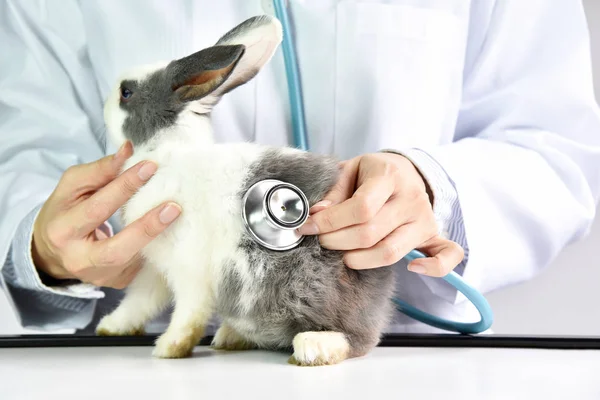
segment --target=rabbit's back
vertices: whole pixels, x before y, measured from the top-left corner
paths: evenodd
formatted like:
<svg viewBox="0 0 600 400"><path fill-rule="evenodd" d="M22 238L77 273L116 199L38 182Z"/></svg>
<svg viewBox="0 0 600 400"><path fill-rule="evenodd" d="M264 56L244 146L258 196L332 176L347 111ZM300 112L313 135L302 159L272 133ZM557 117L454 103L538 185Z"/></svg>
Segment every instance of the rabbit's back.
<svg viewBox="0 0 600 400"><path fill-rule="evenodd" d="M264 347L288 347L297 333L309 331L332 331L341 332L353 339L356 348L373 346L372 341L387 324L392 312L391 298L394 286L394 274L392 268L380 268L368 270L352 270L343 265L342 252L322 249L316 237L307 237L298 248L282 252L271 251L257 244L245 231L241 236L235 256L224 267L223 274L218 286L218 314L243 336ZM271 149L265 152L249 169L240 192L240 197L253 184L264 179L277 179L296 185L305 193L311 205L321 200L336 183L339 173L338 161L330 157L288 150Z"/></svg>

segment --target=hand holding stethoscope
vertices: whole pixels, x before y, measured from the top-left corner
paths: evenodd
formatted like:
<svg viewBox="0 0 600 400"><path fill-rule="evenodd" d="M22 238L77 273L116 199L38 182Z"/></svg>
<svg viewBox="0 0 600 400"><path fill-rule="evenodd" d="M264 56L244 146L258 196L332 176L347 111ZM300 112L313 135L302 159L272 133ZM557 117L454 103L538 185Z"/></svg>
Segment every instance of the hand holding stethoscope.
<svg viewBox="0 0 600 400"><path fill-rule="evenodd" d="M412 163L406 158L397 154L379 153L360 156L344 163L339 183L323 201L313 207L311 211L314 215L305 222L300 231L304 235L319 235L322 246L329 249L347 251L345 263L352 268L361 269L391 265L403 258L413 249L420 248L431 257L415 259L409 265L410 271L432 276L445 276L455 268L463 258L463 249L455 243L437 236L437 229L426 182ZM309 148L303 101L302 90L287 8L284 0L267 1L283 26L283 50L291 109L294 142L297 147L305 150Z"/></svg>
<svg viewBox="0 0 600 400"><path fill-rule="evenodd" d="M413 164L401 155L389 153L379 153L360 156L343 163L343 169L338 183L325 199L311 209L311 215L299 231L303 235L319 235L320 244L327 249L346 251L345 264L354 270L394 265L413 249L418 248L430 256L410 261L408 268L413 272L436 277L445 276L463 260L464 251L459 245L438 235L431 199L427 192L427 184Z"/></svg>

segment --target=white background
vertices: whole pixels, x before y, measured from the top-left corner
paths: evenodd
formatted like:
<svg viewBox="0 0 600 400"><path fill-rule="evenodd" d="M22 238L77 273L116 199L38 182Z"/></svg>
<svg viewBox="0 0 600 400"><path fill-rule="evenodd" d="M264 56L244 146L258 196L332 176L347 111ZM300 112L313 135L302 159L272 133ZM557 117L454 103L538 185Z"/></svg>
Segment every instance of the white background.
<svg viewBox="0 0 600 400"><path fill-rule="evenodd" d="M598 251L600 244L600 217L598 217L590 234L585 240L567 248L547 270L531 281L492 293L488 297L495 312L495 321L493 328L496 333L512 334L561 335L600 335L600 257ZM584 0L591 34L597 98L600 98L600 0ZM13 334L27 331L20 329L3 295L0 295L0 334Z"/></svg>

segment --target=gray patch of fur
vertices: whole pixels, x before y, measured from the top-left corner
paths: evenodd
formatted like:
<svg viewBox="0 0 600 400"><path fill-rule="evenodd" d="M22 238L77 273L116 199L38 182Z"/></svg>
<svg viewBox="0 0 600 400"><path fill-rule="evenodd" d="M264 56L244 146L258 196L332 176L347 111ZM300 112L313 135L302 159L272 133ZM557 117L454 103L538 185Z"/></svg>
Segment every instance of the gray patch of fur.
<svg viewBox="0 0 600 400"><path fill-rule="evenodd" d="M176 100L170 87L167 72L163 69L152 74L146 79L141 81L123 81L120 86L131 90L134 95L126 102L121 101L120 106L127 114L123 128L124 134L127 139L131 140L134 146L138 146L150 140L159 130L167 128L175 124L179 114L183 110L184 104Z"/></svg>
<svg viewBox="0 0 600 400"><path fill-rule="evenodd" d="M379 268L367 270L351 270L343 264L342 252L328 250L321 247L316 237L307 237L297 248L284 252L271 251L262 247L252 240L249 235L244 235L238 247L246 254L251 270L258 276L252 285L257 301L249 312L243 313L238 299L243 283L233 268L226 268L229 272L223 277L220 286L218 313L224 318L250 320L257 330L244 333L256 340L260 346L268 348L290 347L295 334L308 331L332 331L344 333L351 345L351 356L358 356L366 353L379 342L381 333L388 323L393 313L394 268ZM307 196L311 204L321 200L338 180L338 162L329 157L312 154L285 154L273 149L252 166L242 190L242 194L255 182L265 179L277 179L297 185Z"/></svg>
<svg viewBox="0 0 600 400"><path fill-rule="evenodd" d="M241 197L253 184L266 179L276 179L293 184L303 191L312 206L326 195L336 183L339 175L339 161L333 157L313 153L303 152L288 153L275 149L269 149L262 155L261 159L255 162L250 168L245 178L244 186L241 192Z"/></svg>

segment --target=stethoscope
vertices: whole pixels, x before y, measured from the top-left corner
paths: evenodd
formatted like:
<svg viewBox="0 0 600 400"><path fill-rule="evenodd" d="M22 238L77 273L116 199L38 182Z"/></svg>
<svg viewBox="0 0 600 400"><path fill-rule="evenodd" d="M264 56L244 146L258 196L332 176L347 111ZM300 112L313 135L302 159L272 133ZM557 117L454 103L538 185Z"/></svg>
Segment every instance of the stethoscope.
<svg viewBox="0 0 600 400"><path fill-rule="evenodd" d="M299 246L304 238L296 231L309 217L309 203L303 192L297 187L289 183L271 179L261 181L251 186L243 197L242 216L248 232L257 243L268 249L276 251L287 251ZM451 272L442 278L471 301L480 314L480 321L471 323L459 322L444 319L425 312L397 298L393 299L399 311L416 320L440 329L467 334L479 333L485 331L492 325L493 315L490 305L482 294L468 284L455 272ZM304 111L302 90L296 57L285 0L273 0L274 11L283 28L283 38L282 45L291 110L294 144L298 149L309 150ZM408 262L418 258L425 258L425 255L417 250L413 250L403 258Z"/></svg>

